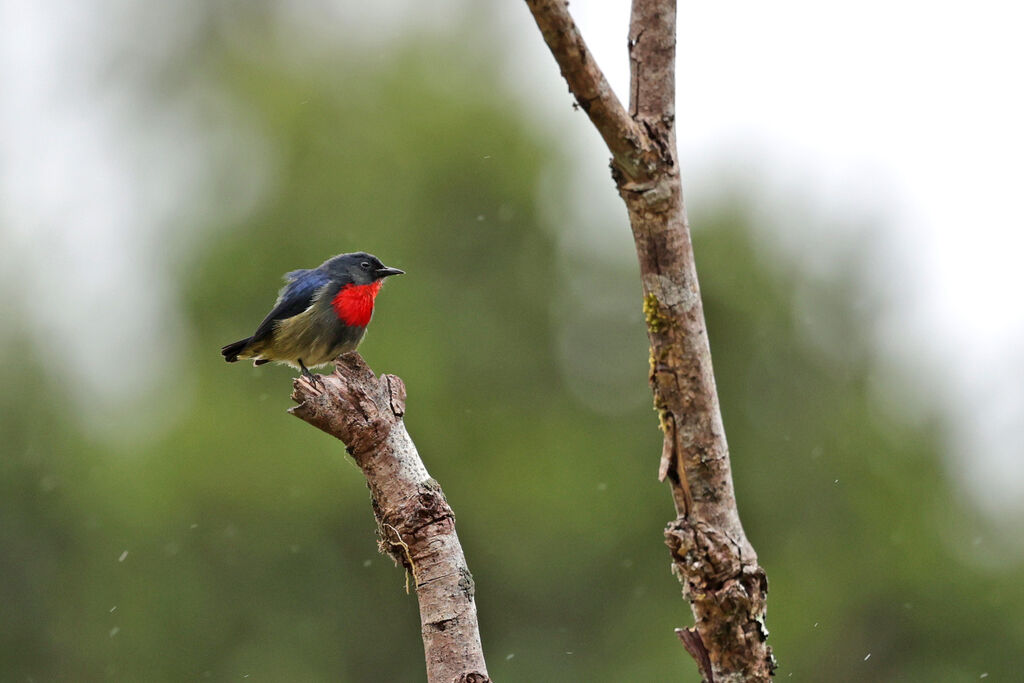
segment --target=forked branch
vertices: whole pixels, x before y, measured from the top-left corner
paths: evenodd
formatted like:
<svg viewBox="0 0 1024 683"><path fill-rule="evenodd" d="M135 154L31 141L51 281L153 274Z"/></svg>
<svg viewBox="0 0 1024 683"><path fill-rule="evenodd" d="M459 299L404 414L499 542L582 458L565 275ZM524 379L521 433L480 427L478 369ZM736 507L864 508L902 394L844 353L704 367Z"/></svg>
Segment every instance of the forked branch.
<svg viewBox="0 0 1024 683"><path fill-rule="evenodd" d="M628 42L631 71L631 100L628 112L624 110L589 52L570 15L565 0L525 0L571 91L612 152L612 173L628 211L641 271L644 310L651 349L649 378L664 439L657 476L669 482L678 516L665 531L674 566L695 617L696 627L682 632L687 651L694 655L705 680L766 681L775 668L764 622L767 581L740 523L733 488L728 450L713 373L709 344L679 176L674 126L676 9L674 0L633 0Z"/></svg>

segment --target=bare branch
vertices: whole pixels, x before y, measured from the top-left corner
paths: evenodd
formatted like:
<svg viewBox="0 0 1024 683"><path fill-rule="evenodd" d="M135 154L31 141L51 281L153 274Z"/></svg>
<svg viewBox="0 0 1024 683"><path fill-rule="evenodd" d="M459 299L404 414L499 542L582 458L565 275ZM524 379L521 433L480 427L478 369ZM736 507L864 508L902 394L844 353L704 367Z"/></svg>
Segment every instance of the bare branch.
<svg viewBox="0 0 1024 683"><path fill-rule="evenodd" d="M429 683L489 683L480 640L474 596L475 587L455 530L455 518L438 483L429 476L404 425L406 389L397 376L385 375L378 379L358 354L352 353L338 358L334 374L321 377L324 386L316 386L301 376L294 381L293 399L300 404L289 412L344 442L366 477L380 538L380 548L406 569L414 579L420 612Z"/></svg>
<svg viewBox="0 0 1024 683"><path fill-rule="evenodd" d="M660 0L635 0L632 5L628 44L631 70L631 89L630 114L642 121L661 121L670 125L674 121L675 86L676 5L674 1L665 2Z"/></svg>
<svg viewBox="0 0 1024 683"><path fill-rule="evenodd" d="M578 105L586 112L613 155L613 163L625 177L636 183L649 181L656 152L644 132L628 114L611 88L586 45L569 12L567 0L525 0L528 6Z"/></svg>
<svg viewBox="0 0 1024 683"><path fill-rule="evenodd" d="M603 107L599 117L587 110L613 155L613 177L627 207L641 271L644 310L651 348L649 377L664 439L657 476L669 482L678 515L665 532L676 572L696 619L695 630L683 639L707 679L768 681L775 666L764 623L767 580L741 524L734 494L728 450L713 373L709 343L678 170L674 129L676 10L674 0L633 0L628 46L631 69L630 125L622 121L621 108L585 47L562 0L526 0L577 101L596 94ZM712 667L706 672L701 647ZM635 169L622 160L636 161Z"/></svg>

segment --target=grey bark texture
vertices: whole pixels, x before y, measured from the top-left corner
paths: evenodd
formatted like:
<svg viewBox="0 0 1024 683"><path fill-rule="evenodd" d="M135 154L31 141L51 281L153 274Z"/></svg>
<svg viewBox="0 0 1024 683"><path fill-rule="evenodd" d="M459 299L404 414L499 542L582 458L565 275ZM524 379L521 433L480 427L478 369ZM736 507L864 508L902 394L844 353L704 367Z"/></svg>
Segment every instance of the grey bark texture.
<svg viewBox="0 0 1024 683"><path fill-rule="evenodd" d="M658 476L669 483L678 517L664 531L674 567L695 618L695 628L676 631L706 681L769 681L775 667L765 628L767 580L741 524L734 495L728 448L720 411L691 240L682 195L675 139L675 74L676 8L674 0L633 0L628 41L631 76L629 111L623 108L595 62L570 15L566 0L525 0L579 107L587 114L612 153L611 172L627 208L641 271L644 311L650 344L650 384L664 437Z"/></svg>
<svg viewBox="0 0 1024 683"><path fill-rule="evenodd" d="M359 354L349 353L336 360L334 374L319 377L323 384L315 384L301 376L294 381L292 399L300 404L289 412L342 441L365 475L380 536L379 548L404 567L413 579L419 605L428 681L432 683L489 683L480 640L475 601L475 587L455 530L455 517L438 483L429 475L404 424L406 390L403 382L393 374L376 377Z"/></svg>

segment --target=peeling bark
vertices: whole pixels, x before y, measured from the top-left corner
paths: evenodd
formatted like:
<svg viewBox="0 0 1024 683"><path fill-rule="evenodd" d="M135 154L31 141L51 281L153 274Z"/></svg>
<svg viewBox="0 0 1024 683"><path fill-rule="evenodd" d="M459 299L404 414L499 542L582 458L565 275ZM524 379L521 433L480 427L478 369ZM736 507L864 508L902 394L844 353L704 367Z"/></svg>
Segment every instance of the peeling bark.
<svg viewBox="0 0 1024 683"><path fill-rule="evenodd" d="M419 604L428 678L429 683L490 683L480 642L474 594L476 590L455 530L455 518L438 483L430 477L404 425L406 390L403 382L393 374L377 378L359 355L353 352L337 359L335 373L320 377L323 383L315 385L302 376L294 380L293 400L300 404L289 412L344 442L349 453L365 474L378 527L380 552L386 552L412 576Z"/></svg>
<svg viewBox="0 0 1024 683"><path fill-rule="evenodd" d="M676 155L675 122L675 73L676 9L674 0L633 0L628 45L631 68L630 106L628 113L614 95L576 28L564 0L525 0L570 89L612 152L611 172L628 212L641 272L644 311L651 348L649 378L664 438L658 477L669 482L678 517L664 532L676 572L697 624L679 637L696 660L705 681L766 681L776 667L764 626L767 580L741 524L734 495L728 449L720 411L689 228L686 217Z"/></svg>

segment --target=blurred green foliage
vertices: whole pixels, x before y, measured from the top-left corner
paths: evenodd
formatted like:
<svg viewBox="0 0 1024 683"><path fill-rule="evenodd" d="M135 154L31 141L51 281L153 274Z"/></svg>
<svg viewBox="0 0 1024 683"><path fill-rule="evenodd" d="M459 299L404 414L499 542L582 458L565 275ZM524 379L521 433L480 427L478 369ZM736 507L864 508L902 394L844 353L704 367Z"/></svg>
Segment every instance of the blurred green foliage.
<svg viewBox="0 0 1024 683"><path fill-rule="evenodd" d="M5 362L0 423L0 680L421 680L423 668L415 598L403 593L403 574L378 553L364 482L339 443L288 416L289 370L224 365L217 347L249 331L268 309L281 274L346 250L367 249L409 273L386 284L362 352L376 371L400 374L409 386L407 426L458 515L459 531L476 580L485 649L495 681L699 680L672 630L692 620L670 568L660 531L673 514L669 492L655 480L661 438L648 402L596 413L571 390L557 348L565 282L576 271L634 307L630 315L593 321L589 344L625 349L612 373L625 373L643 394L647 360L634 255L610 264L560 252L536 210L539 179L561 184L559 143L531 129L493 79L492 66L432 44L415 46L371 65L340 52L297 71L268 47L257 57L238 45L264 45L258 21L228 42L212 34L184 68L204 70L271 141L276 168L270 195L253 216L229 227L213 212L193 260L179 264L180 298L191 326L187 364L178 370L188 404L173 429L137 450L98 442L80 429L55 382L37 381L41 368ZM880 408L870 386L869 317L850 303L860 284L850 275L815 281L761 252L751 235L752 217L738 201L694 218L696 247L741 514L770 580L768 625L784 679L841 681L1014 679L1024 647L1024 571L990 568L971 560L976 524L944 478L939 457L940 428ZM793 302L800 288L811 288L834 328L827 349L806 333ZM5 358L25 358L25 348L6 348Z"/></svg>

